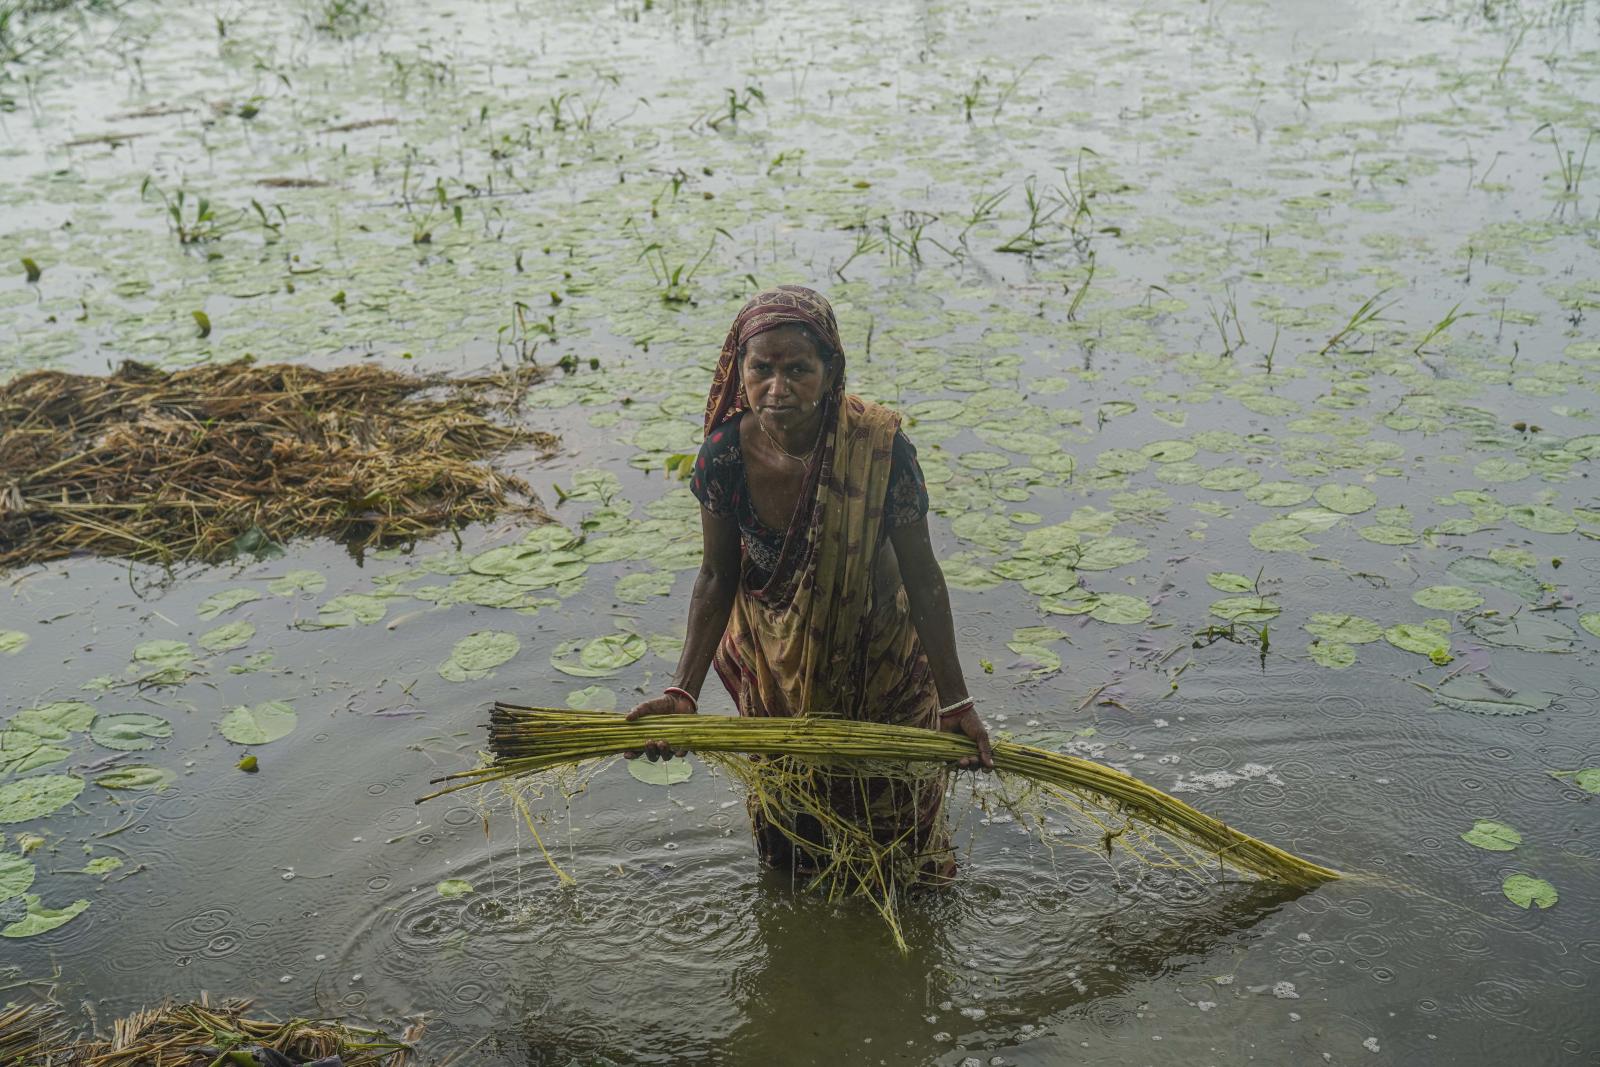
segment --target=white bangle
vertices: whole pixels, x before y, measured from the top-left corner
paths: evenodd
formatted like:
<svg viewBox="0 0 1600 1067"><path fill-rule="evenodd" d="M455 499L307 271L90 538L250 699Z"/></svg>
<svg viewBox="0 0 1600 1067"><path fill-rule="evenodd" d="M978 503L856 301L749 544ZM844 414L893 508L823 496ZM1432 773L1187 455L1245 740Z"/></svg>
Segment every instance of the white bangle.
<svg viewBox="0 0 1600 1067"><path fill-rule="evenodd" d="M963 712L975 706L975 700L969 696L944 707L939 709L938 715L941 719L959 712Z"/></svg>

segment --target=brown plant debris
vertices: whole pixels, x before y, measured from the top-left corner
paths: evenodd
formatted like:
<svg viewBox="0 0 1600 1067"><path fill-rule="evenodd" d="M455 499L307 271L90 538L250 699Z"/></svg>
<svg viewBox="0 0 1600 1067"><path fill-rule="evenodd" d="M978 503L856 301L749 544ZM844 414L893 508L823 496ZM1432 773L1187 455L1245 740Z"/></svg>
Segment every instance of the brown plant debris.
<svg viewBox="0 0 1600 1067"><path fill-rule="evenodd" d="M545 520L530 487L519 478L498 473L482 461L514 445L553 450L556 437L490 421L488 397L498 392L514 398L528 382L526 374L451 380L415 377L365 364L325 371L289 364L256 365L245 360L168 372L131 361L106 378L39 370L0 386L0 569L83 553L163 562L224 559L238 551L301 536L325 536L362 546L405 541L509 511Z"/></svg>
<svg viewBox="0 0 1600 1067"><path fill-rule="evenodd" d="M198 1003L168 1004L117 1020L110 1038L71 1039L62 1032L59 1009L52 1005L9 1007L0 1014L0 1048L16 1054L0 1061L15 1067L214 1067L219 1064L288 1065L318 1064L327 1067L402 1067L411 1062L411 1046L421 1035L421 1025L412 1026L401 1041L376 1031L327 1020L292 1019L282 1022L245 1017L250 1002L233 998L214 1006L204 994Z"/></svg>

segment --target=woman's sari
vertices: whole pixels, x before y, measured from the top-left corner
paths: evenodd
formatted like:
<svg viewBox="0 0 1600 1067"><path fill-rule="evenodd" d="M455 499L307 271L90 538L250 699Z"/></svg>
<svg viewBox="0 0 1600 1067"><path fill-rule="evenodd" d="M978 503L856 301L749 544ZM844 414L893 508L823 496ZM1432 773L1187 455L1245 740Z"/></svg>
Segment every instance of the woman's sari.
<svg viewBox="0 0 1600 1067"><path fill-rule="evenodd" d="M756 295L740 312L726 340L708 403L706 433L745 409L737 366L738 353L752 336L791 322L808 326L830 349L838 372L832 392L824 402L823 429L808 463L804 488L789 525L777 567L759 589L740 580L728 625L713 662L741 715L837 717L938 729L938 694L899 579L880 587L876 568L887 537L884 511L898 414L843 392L843 354L831 306L810 289L788 286ZM825 810L895 851L895 867L905 867L923 880L947 879L955 870L941 808L946 776L873 777L808 769ZM775 810L756 797L751 805L758 845L765 859L806 872L830 863L827 820L800 812Z"/></svg>

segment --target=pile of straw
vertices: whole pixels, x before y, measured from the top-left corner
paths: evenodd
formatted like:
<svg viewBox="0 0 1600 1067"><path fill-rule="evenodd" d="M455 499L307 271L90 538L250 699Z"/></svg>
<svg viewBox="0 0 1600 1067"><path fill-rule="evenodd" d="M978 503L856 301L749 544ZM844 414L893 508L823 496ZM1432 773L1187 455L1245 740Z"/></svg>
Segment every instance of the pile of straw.
<svg viewBox="0 0 1600 1067"><path fill-rule="evenodd" d="M402 1067L410 1061L412 1043L420 1037L420 1025L408 1032L406 1040L393 1040L376 1031L353 1027L332 1021L299 1019L277 1022L245 1017L248 1001L232 1000L213 1006L204 995L199 1003L169 1004L117 1020L110 1039L70 1040L62 1033L59 1008L49 1005L9 1008L0 1015L0 1062L10 1067L217 1067L241 1064L309 1064L324 1060L327 1067Z"/></svg>
<svg viewBox="0 0 1600 1067"><path fill-rule="evenodd" d="M301 536L327 536L362 546L408 540L509 510L543 519L527 483L498 473L479 462L514 445L553 449L556 438L488 420L487 392L519 389L528 383L499 376L451 381L413 377L365 364L326 371L286 364L258 366L243 360L168 373L131 361L106 378L40 370L0 386L0 569L83 553L156 561L219 560L242 549Z"/></svg>
<svg viewBox="0 0 1600 1067"><path fill-rule="evenodd" d="M896 855L864 828L828 814L826 803L818 803L817 781L841 774L881 777L901 772L909 779L976 753L974 742L962 735L868 722L813 718L736 718L720 716L661 716L630 723L618 714L495 704L489 726L491 763L435 780L446 787L422 800L489 782L523 780L643 748L647 740L658 739L712 762L746 787L754 807L768 813L796 809L820 821L826 836L823 869L847 876L821 879L826 895L865 895L881 910L899 939L894 903L901 890L917 884L916 857ZM1336 872L1247 835L1126 774L1096 762L999 739L992 746L999 787L991 794L1052 846L1069 845L1106 861L1116 849L1148 865L1214 880L1220 870L1249 874L1297 888L1310 888L1341 876Z"/></svg>

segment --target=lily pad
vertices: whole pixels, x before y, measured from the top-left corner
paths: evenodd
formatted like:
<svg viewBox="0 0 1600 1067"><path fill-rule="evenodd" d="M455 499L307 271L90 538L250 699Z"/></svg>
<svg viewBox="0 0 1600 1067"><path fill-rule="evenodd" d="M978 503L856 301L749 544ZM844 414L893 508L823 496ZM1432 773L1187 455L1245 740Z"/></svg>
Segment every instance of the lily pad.
<svg viewBox="0 0 1600 1067"><path fill-rule="evenodd" d="M387 601L382 598L366 594L344 594L331 599L319 607L319 613L315 625L328 628L374 623L384 619L388 609Z"/></svg>
<svg viewBox="0 0 1600 1067"><path fill-rule="evenodd" d="M1343 644L1361 644L1375 641L1384 635L1383 627L1371 620L1358 616L1333 613L1314 613L1303 628L1314 636L1324 641Z"/></svg>
<svg viewBox="0 0 1600 1067"><path fill-rule="evenodd" d="M608 711L616 710L618 703L618 695L613 689L597 685L591 685L567 694L567 705L573 709Z"/></svg>
<svg viewBox="0 0 1600 1067"><path fill-rule="evenodd" d="M1446 567L1446 572L1457 580L1476 585L1488 585L1504 589L1528 601L1536 600L1544 588L1539 580L1525 572L1486 557L1468 556L1455 560Z"/></svg>
<svg viewBox="0 0 1600 1067"><path fill-rule="evenodd" d="M687 759L677 758L655 761L642 757L626 761L630 775L639 781L650 785L667 786L687 781L693 775L693 767Z"/></svg>
<svg viewBox="0 0 1600 1067"><path fill-rule="evenodd" d="M1108 570L1141 560L1147 557L1150 551L1132 538L1112 536L1092 540L1082 547L1082 552L1073 565L1079 570L1097 571Z"/></svg>
<svg viewBox="0 0 1600 1067"><path fill-rule="evenodd" d="M1600 637L1600 611L1581 614L1579 618L1579 624L1586 631L1592 635Z"/></svg>
<svg viewBox="0 0 1600 1067"><path fill-rule="evenodd" d="M654 571L626 575L618 580L615 587L615 594L618 600L626 603L639 604L648 602L652 597L669 595L676 579L676 574L663 571Z"/></svg>
<svg viewBox="0 0 1600 1067"><path fill-rule="evenodd" d="M65 741L71 734L88 728L95 716L95 710L91 705L78 701L57 701L18 712L7 724L8 731L19 731L27 733L46 741Z"/></svg>
<svg viewBox="0 0 1600 1067"><path fill-rule="evenodd" d="M0 630L0 654L13 654L21 650L30 640L29 635L21 631L11 630Z"/></svg>
<svg viewBox="0 0 1600 1067"><path fill-rule="evenodd" d="M1094 603L1089 613L1092 618L1109 624L1126 625L1141 623L1149 619L1153 612L1150 604L1141 598L1119 593L1100 593L1094 595Z"/></svg>
<svg viewBox="0 0 1600 1067"><path fill-rule="evenodd" d="M1478 607L1483 603L1483 597L1471 590L1460 586L1446 585L1439 585L1425 588L1414 593L1411 599L1420 606L1434 610L1462 612Z"/></svg>
<svg viewBox="0 0 1600 1067"><path fill-rule="evenodd" d="M1508 876L1504 881L1502 887L1504 895L1513 903L1527 910L1536 905L1541 909L1546 909L1555 905L1559 898L1558 893L1554 886L1547 881L1521 873Z"/></svg>
<svg viewBox="0 0 1600 1067"><path fill-rule="evenodd" d="M1269 620L1278 616L1282 610L1280 606L1268 599L1255 596L1225 597L1211 604L1210 614L1227 620L1253 623Z"/></svg>
<svg viewBox="0 0 1600 1067"><path fill-rule="evenodd" d="M198 638L197 642L203 649L215 653L230 651L241 647L246 644L255 636L257 629L253 623L241 620L230 623L209 631Z"/></svg>
<svg viewBox="0 0 1600 1067"><path fill-rule="evenodd" d="M32 886L36 876L35 864L21 856L10 853L0 852L0 903L22 895Z"/></svg>
<svg viewBox="0 0 1600 1067"><path fill-rule="evenodd" d="M1577 772L1573 776L1574 784L1584 791L1595 794L1600 794L1600 768L1588 768Z"/></svg>
<svg viewBox="0 0 1600 1067"><path fill-rule="evenodd" d="M1332 669L1344 669L1354 664L1357 658L1356 650L1350 645L1332 641L1317 640L1310 644L1307 651L1313 661L1324 667Z"/></svg>
<svg viewBox="0 0 1600 1067"><path fill-rule="evenodd" d="M1346 515L1355 515L1369 510L1377 504L1377 495L1363 487L1329 483L1318 487L1313 494L1317 502L1323 508Z"/></svg>
<svg viewBox="0 0 1600 1067"><path fill-rule="evenodd" d="M448 879L439 882L436 887L439 896L446 898L455 898L470 894L475 891L471 883L462 879Z"/></svg>
<svg viewBox="0 0 1600 1067"><path fill-rule="evenodd" d="M168 769L139 765L115 768L94 779L95 784L107 789L136 791L145 790L164 791L175 778L174 772Z"/></svg>
<svg viewBox="0 0 1600 1067"><path fill-rule="evenodd" d="M1471 830L1460 834L1461 839L1479 848L1491 851L1511 851L1521 844L1522 840L1520 833L1508 825L1490 820L1477 820Z"/></svg>
<svg viewBox="0 0 1600 1067"><path fill-rule="evenodd" d="M1483 674L1465 674L1450 679L1438 686L1433 693L1436 708L1497 716L1521 716L1544 710L1556 699L1556 693L1533 690L1517 691L1497 683Z"/></svg>
<svg viewBox="0 0 1600 1067"><path fill-rule="evenodd" d="M105 856L93 859L82 869L81 873L92 875L104 875L119 869L124 865L123 860L114 856Z"/></svg>
<svg viewBox="0 0 1600 1067"><path fill-rule="evenodd" d="M254 707L236 706L218 722L218 729L227 740L239 744L253 745L266 744L287 736L296 726L297 714L292 705L283 701L267 701Z"/></svg>
<svg viewBox="0 0 1600 1067"><path fill-rule="evenodd" d="M61 909L53 909L42 906L40 895L25 893L26 911L24 917L0 929L0 937L21 938L33 936L51 931L63 925L80 914L90 906L90 901L81 899Z"/></svg>
<svg viewBox="0 0 1600 1067"><path fill-rule="evenodd" d="M644 637L631 633L615 633L584 642L580 639L563 643L551 657L552 666L564 673L579 677L598 677L608 675L638 660L649 650Z"/></svg>
<svg viewBox="0 0 1600 1067"><path fill-rule="evenodd" d="M49 774L24 778L0 786L0 823L19 823L50 815L75 800L85 786L84 779L69 775Z"/></svg>
<svg viewBox="0 0 1600 1067"><path fill-rule="evenodd" d="M261 599L263 594L250 587L237 587L220 591L209 596L200 604L196 614L202 619L211 620L246 603Z"/></svg>
<svg viewBox="0 0 1600 1067"><path fill-rule="evenodd" d="M1436 620L1426 624L1401 623L1386 628L1383 636L1392 645L1401 650L1435 658L1449 655L1450 639L1448 620ZM1442 630L1436 622L1445 622Z"/></svg>
<svg viewBox="0 0 1600 1067"><path fill-rule="evenodd" d="M1472 615L1465 620L1464 625L1474 635L1491 644L1540 652L1566 652L1571 650L1577 639L1577 632L1547 613L1524 611L1503 615Z"/></svg>
<svg viewBox="0 0 1600 1067"><path fill-rule="evenodd" d="M450 658L438 668L441 675L451 681L488 677L494 668L512 659L521 649L520 638L506 631L480 631L463 638L455 645Z"/></svg>
<svg viewBox="0 0 1600 1067"><path fill-rule="evenodd" d="M293 596L303 593L319 593L326 587L327 579L322 573L309 570L291 570L281 577L268 582L267 588L270 593L280 596Z"/></svg>
<svg viewBox="0 0 1600 1067"><path fill-rule="evenodd" d="M1229 572L1214 572L1208 574L1206 580L1216 590L1229 593L1243 593L1251 591L1256 584L1253 580L1243 575Z"/></svg>
<svg viewBox="0 0 1600 1067"><path fill-rule="evenodd" d="M126 713L100 716L94 720L89 734L98 745L118 751L135 751L153 749L156 741L172 737L172 727L168 721L155 715L143 713Z"/></svg>
<svg viewBox="0 0 1600 1067"><path fill-rule="evenodd" d="M1252 502L1267 507L1291 507L1300 505L1313 496L1313 489L1301 483L1288 481L1261 482L1245 491L1245 497Z"/></svg>
<svg viewBox="0 0 1600 1067"><path fill-rule="evenodd" d="M1507 512L1507 518L1520 527L1535 532L1554 534L1562 534L1569 533L1577 529L1577 522L1569 513L1546 505L1512 505Z"/></svg>

